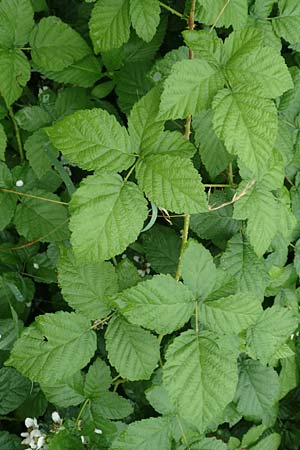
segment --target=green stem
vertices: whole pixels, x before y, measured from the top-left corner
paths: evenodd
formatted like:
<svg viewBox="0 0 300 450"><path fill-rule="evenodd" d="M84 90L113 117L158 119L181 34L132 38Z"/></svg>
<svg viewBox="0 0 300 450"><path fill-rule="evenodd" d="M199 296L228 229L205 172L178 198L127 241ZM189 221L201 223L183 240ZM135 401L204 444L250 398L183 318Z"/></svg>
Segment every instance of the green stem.
<svg viewBox="0 0 300 450"><path fill-rule="evenodd" d="M178 263L175 278L178 282L180 280L181 276L181 270L183 254L187 244L190 220L190 215L186 214L184 217L184 227L182 235L182 239L180 253L178 260Z"/></svg>
<svg viewBox="0 0 300 450"><path fill-rule="evenodd" d="M233 183L231 184L203 184L204 187L209 188L233 188L237 186Z"/></svg>
<svg viewBox="0 0 300 450"><path fill-rule="evenodd" d="M21 137L19 128L17 123L15 117L12 107L9 107L9 114L13 123L15 131L18 149L19 150L20 158L21 162L23 163L25 159L23 147Z"/></svg>
<svg viewBox="0 0 300 450"><path fill-rule="evenodd" d="M25 197L39 200L44 201L51 203L59 204L61 205L68 206L68 203L56 200L50 199L43 197L30 194L22 192L4 188L0 188L0 192L8 193L17 195L23 197L21 196Z"/></svg>
<svg viewBox="0 0 300 450"><path fill-rule="evenodd" d="M234 183L233 174L233 170L232 163L229 163L228 170L228 181L230 185L233 185Z"/></svg>
<svg viewBox="0 0 300 450"><path fill-rule="evenodd" d="M76 428L79 430L80 430L79 426L79 422L84 410L89 402L91 400L87 399L86 399L84 403L83 403L81 407L75 423Z"/></svg>
<svg viewBox="0 0 300 450"><path fill-rule="evenodd" d="M130 169L126 176L124 180L124 183L127 182L130 176L133 172L135 168L136 162Z"/></svg>
<svg viewBox="0 0 300 450"><path fill-rule="evenodd" d="M183 14L177 11L168 5L160 1L159 3L161 7L167 10L173 14L181 18L182 19L186 19L186 16Z"/></svg>
<svg viewBox="0 0 300 450"><path fill-rule="evenodd" d="M210 34L213 31L219 20L223 14L225 10L230 2L230 0L227 0L227 1L222 8L219 13L214 22L212 26L211 25Z"/></svg>
<svg viewBox="0 0 300 450"><path fill-rule="evenodd" d="M49 143L46 143L44 147L46 153L53 166L54 166L56 170L59 174L66 187L67 190L70 196L76 191L76 189L70 177L66 171L63 166L57 159L52 152L49 147Z"/></svg>

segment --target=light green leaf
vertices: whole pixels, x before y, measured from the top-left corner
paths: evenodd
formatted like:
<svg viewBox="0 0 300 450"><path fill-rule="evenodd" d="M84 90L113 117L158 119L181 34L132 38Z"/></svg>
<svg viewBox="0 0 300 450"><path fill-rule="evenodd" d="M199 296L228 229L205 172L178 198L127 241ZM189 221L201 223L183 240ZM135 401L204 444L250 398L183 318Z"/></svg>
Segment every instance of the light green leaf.
<svg viewBox="0 0 300 450"><path fill-rule="evenodd" d="M52 166L52 163L49 158L45 150L45 146L47 146L55 158L58 156L58 151L51 143L47 135L43 129L39 129L26 139L24 146L27 158L34 172L38 178L41 178L48 173Z"/></svg>
<svg viewBox="0 0 300 450"><path fill-rule="evenodd" d="M244 87L244 89L234 90L225 89L219 92L215 98L213 104L214 116L213 120L216 133L225 143L227 149L230 153L238 155L247 167L256 175L266 164L272 153L273 146L276 139L278 122L277 121L277 111L272 101L258 96L257 92Z"/></svg>
<svg viewBox="0 0 300 450"><path fill-rule="evenodd" d="M62 83L69 83L80 87L87 88L92 86L97 81L102 77L101 71L102 67L98 59L93 56L95 55L88 55L82 59L71 64L67 67L60 71L46 70L45 68L37 66L37 70L45 76L51 80Z"/></svg>
<svg viewBox="0 0 300 450"><path fill-rule="evenodd" d="M128 128L133 147L136 153L140 153L144 155L150 152L156 143L164 128L164 121L157 119L160 94L160 90L156 87L152 89L135 104L131 111L128 121Z"/></svg>
<svg viewBox="0 0 300 450"><path fill-rule="evenodd" d="M149 332L135 325L130 324L123 317L115 317L110 321L105 334L106 349L107 349L109 361L116 369L123 378L133 381L144 379L149 379L152 373L156 367L159 359L159 344L158 339Z"/></svg>
<svg viewBox="0 0 300 450"><path fill-rule="evenodd" d="M21 109L15 114L15 118L19 127L27 131L32 132L38 130L38 129L50 124L52 122L52 118L46 110L39 106L33 105L35 106L26 106Z"/></svg>
<svg viewBox="0 0 300 450"><path fill-rule="evenodd" d="M20 373L34 381L38 381L47 385L56 380L67 380L76 372L87 364L93 356L96 349L96 334L91 329L90 320L77 314L60 311L53 314L46 314L38 316L35 321L29 327L25 329L21 336L16 342L13 348L9 359L5 364L10 366L14 366Z"/></svg>
<svg viewBox="0 0 300 450"><path fill-rule="evenodd" d="M176 156L172 157L167 155L154 155L149 156L138 163L136 170L136 174L139 185L149 199L154 202L157 206L165 208L179 214L184 213L194 213L206 211L207 209L206 197L203 184L201 182L201 178L193 166L191 161Z"/></svg>
<svg viewBox="0 0 300 450"><path fill-rule="evenodd" d="M160 20L160 6L158 0L144 0L141 3L140 0L130 0L130 11L131 21L133 26L136 31L138 36L147 42L151 41L155 33Z"/></svg>
<svg viewBox="0 0 300 450"><path fill-rule="evenodd" d="M30 32L34 25L32 4L30 0L2 0L0 4L0 47L4 48L23 47L28 41Z"/></svg>
<svg viewBox="0 0 300 450"><path fill-rule="evenodd" d="M204 301L200 305L200 322L204 324L209 329L218 333L233 334L239 334L239 333L255 323L263 311L260 300L254 295L246 293L239 293L228 297Z"/></svg>
<svg viewBox="0 0 300 450"><path fill-rule="evenodd" d="M245 447L249 446L257 441L264 432L266 430L266 426L263 424L260 425L251 427L247 432L247 433L243 435L242 443L241 443L243 447ZM249 362L251 364L255 362L253 361L246 361L246 366Z"/></svg>
<svg viewBox="0 0 300 450"><path fill-rule="evenodd" d="M0 48L0 94L4 99L8 107L17 100L21 96L23 89L29 80L30 78L30 65L26 57L22 51L18 50L10 51L12 50L4 50Z"/></svg>
<svg viewBox="0 0 300 450"><path fill-rule="evenodd" d="M94 416L101 416L107 419L111 419L115 420L124 418L133 413L133 408L131 404L128 400L114 392L107 391L103 391L99 397L92 400L91 405L91 411Z"/></svg>
<svg viewBox="0 0 300 450"><path fill-rule="evenodd" d="M97 398L102 395L102 393L108 390L112 382L112 379L110 369L105 362L98 357L94 362L89 368L88 372L86 375L84 387L84 393L87 398L92 399Z"/></svg>
<svg viewBox="0 0 300 450"><path fill-rule="evenodd" d="M225 407L233 398L237 382L237 366L234 352L225 351L213 338L213 334L206 332L201 332L197 336L193 330L189 330L176 337L168 349L166 355L166 362L164 366L164 385L182 416L203 431L221 415Z"/></svg>
<svg viewBox="0 0 300 450"><path fill-rule="evenodd" d="M186 118L190 114L196 114L209 108L214 95L224 86L224 80L221 72L209 64L204 60L196 60L185 60L176 62L173 66L169 75L164 84L164 89L161 97L160 112L160 117L165 120L170 119Z"/></svg>
<svg viewBox="0 0 300 450"><path fill-rule="evenodd" d="M279 399L279 378L277 372L271 367L265 367L258 361L246 360L241 363L239 379L235 399L238 410L247 420L257 422L263 421L264 425L272 425L276 412L274 417L274 409Z"/></svg>
<svg viewBox="0 0 300 450"><path fill-rule="evenodd" d="M84 379L82 373L78 371L67 379L63 381L57 381L53 382L49 381L45 384L41 383L41 387L48 401L57 406L63 408L67 408L71 406L76 406L80 404L85 400L84 391Z"/></svg>
<svg viewBox="0 0 300 450"><path fill-rule="evenodd" d="M264 260L257 257L249 244L238 234L235 234L228 242L226 250L221 259L221 267L235 278L238 283L238 290L242 292L250 292L257 295L261 299L270 280L267 272L267 268Z"/></svg>
<svg viewBox="0 0 300 450"><path fill-rule="evenodd" d="M173 157L176 156L182 158L192 158L196 150L195 146L189 141L187 141L182 133L177 131L171 131L167 130L162 133L156 140L156 142L149 152L144 152L144 155L148 154L155 155L168 155Z"/></svg>
<svg viewBox="0 0 300 450"><path fill-rule="evenodd" d="M141 281L141 278L135 265L127 258L122 258L122 259L117 265L115 269L116 269L116 273L118 278L119 290L121 291L135 285L140 281Z"/></svg>
<svg viewBox="0 0 300 450"><path fill-rule="evenodd" d="M84 265L77 263L74 254L71 249L62 249L58 267L58 282L62 290L63 296L70 306L77 312L91 319L100 319L108 315L111 309L108 299L110 295L115 294L118 290L118 283L116 274L113 266L107 262L92 263Z"/></svg>
<svg viewBox="0 0 300 450"><path fill-rule="evenodd" d="M254 11L255 16L263 18L265 18L269 16L272 10L272 8L275 2L275 0L256 0L255 3L253 13Z"/></svg>
<svg viewBox="0 0 300 450"><path fill-rule="evenodd" d="M67 24L61 21L58 17L50 16L51 17L44 18L38 23L31 34L30 41L33 63L47 70L54 71L61 71L75 62L80 60L89 55L91 51L87 44L81 36Z"/></svg>
<svg viewBox="0 0 300 450"><path fill-rule="evenodd" d="M2 124L0 124L0 160L6 161L5 160L5 152L7 143L7 139L6 134L4 128Z"/></svg>
<svg viewBox="0 0 300 450"><path fill-rule="evenodd" d="M66 117L51 127L46 130L52 142L63 154L69 161L87 170L98 170L102 169L119 171L128 168L134 161L127 132L125 128L121 126L114 116L101 109L88 110L78 111L73 114Z"/></svg>
<svg viewBox="0 0 300 450"><path fill-rule="evenodd" d="M169 397L168 393L164 386L160 385L154 385L145 391L146 397L148 401L155 410L161 414L166 415L171 415L176 413L174 406L171 401Z"/></svg>
<svg viewBox="0 0 300 450"><path fill-rule="evenodd" d="M279 16L272 18L272 24L275 32L281 37L288 42L292 44L296 44L300 42L300 5L298 1L282 0L278 0L278 4L280 13Z"/></svg>
<svg viewBox="0 0 300 450"><path fill-rule="evenodd" d="M214 264L212 255L210 253L202 244L190 238L189 240L183 254L182 261L182 266L181 270L184 283L193 291L197 298L204 299L210 294L214 287L217 277L217 270Z"/></svg>
<svg viewBox="0 0 300 450"><path fill-rule="evenodd" d="M299 377L297 359L296 355L295 355L280 360L281 368L279 377L280 385L280 399L284 398L290 391L298 386L299 382Z"/></svg>
<svg viewBox="0 0 300 450"><path fill-rule="evenodd" d="M258 96L269 98L273 98L278 97L293 87L292 80L287 67L283 58L275 49L261 46L253 47L249 46L247 41L245 48L239 44L245 41L250 30L247 28L242 30L231 33L225 42L224 47L227 60L224 70L227 78L231 86L235 88L240 85L247 85L254 89L257 89Z"/></svg>
<svg viewBox="0 0 300 450"><path fill-rule="evenodd" d="M90 32L90 36L94 46L95 53L109 50L120 47L123 44L128 41L130 34L129 0L98 0L92 11L91 18L89 24Z"/></svg>
<svg viewBox="0 0 300 450"><path fill-rule="evenodd" d="M210 0L197 0L202 5L204 9L197 19L201 22L203 22L210 25L214 23L218 16L219 17L216 26L221 27L223 26L228 27L231 25L235 28L241 28L245 26L247 21L248 5L247 0L232 0L224 10L224 0L217 0L211 4ZM219 18L220 11L223 11L223 13Z"/></svg>
<svg viewBox="0 0 300 450"><path fill-rule="evenodd" d="M198 148L201 159L205 167L209 174L213 179L228 167L233 158L227 151L223 142L217 136L213 128L213 110L207 110L193 117L192 123L195 134L195 143Z"/></svg>
<svg viewBox="0 0 300 450"><path fill-rule="evenodd" d="M131 322L156 331L161 334L168 334L182 327L188 321L192 314L195 304L195 298L191 291L184 285L168 275L157 275L150 279L124 291L115 297L115 303L122 314Z"/></svg>
<svg viewBox="0 0 300 450"><path fill-rule="evenodd" d="M9 413L17 408L25 401L27 397L30 393L31 385L30 381L18 373L15 369L11 368L6 368L4 367L0 369L0 414L5 415Z"/></svg>
<svg viewBox="0 0 300 450"><path fill-rule="evenodd" d="M247 332L247 343L251 351L255 356L258 359L267 364L271 360L273 356L286 341L295 330L298 324L298 320L292 311L279 305L275 305L265 310L264 311L260 318Z"/></svg>
<svg viewBox="0 0 300 450"><path fill-rule="evenodd" d="M98 262L112 257L124 251L129 244L135 241L147 216L147 204L142 193L134 183L128 182L124 183L120 175L105 173L87 177L82 183L73 196L70 205L71 214L70 227L72 234L71 240L75 254L79 262ZM89 236L88 241L85 236Z"/></svg>
<svg viewBox="0 0 300 450"><path fill-rule="evenodd" d="M251 447L251 450L278 450L279 447L281 442L281 437L280 435L276 433L272 433L263 439L258 443L255 446Z"/></svg>
<svg viewBox="0 0 300 450"><path fill-rule="evenodd" d="M31 192L31 194L45 198L49 198L50 202L46 201L41 201L40 199L23 197L22 202L18 204L14 220L18 232L28 240L34 240L38 239L42 242L50 242L61 241L69 238L69 231L67 226L68 218L66 206L54 203L60 201L59 197L53 194L39 190L36 190Z"/></svg>
<svg viewBox="0 0 300 450"><path fill-rule="evenodd" d="M216 33L203 30L195 31L197 30L186 30L182 32L187 47L194 51L197 57L203 58L209 63L219 68L221 65L223 50L222 40L218 37Z"/></svg>
<svg viewBox="0 0 300 450"><path fill-rule="evenodd" d="M164 450L171 450L171 434L169 429L167 420L161 416L156 418L151 418L131 423L125 431L123 431L117 439L113 441L110 450L151 450L155 449Z"/></svg>

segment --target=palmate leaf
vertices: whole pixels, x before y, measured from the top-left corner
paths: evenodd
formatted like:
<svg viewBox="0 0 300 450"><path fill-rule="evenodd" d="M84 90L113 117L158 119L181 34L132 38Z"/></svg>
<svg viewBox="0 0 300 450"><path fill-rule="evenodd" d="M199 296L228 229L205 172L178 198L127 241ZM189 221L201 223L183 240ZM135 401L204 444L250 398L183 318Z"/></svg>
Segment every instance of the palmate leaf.
<svg viewBox="0 0 300 450"><path fill-rule="evenodd" d="M225 143L227 150L231 153L239 156L242 161L255 175L259 173L261 169L265 167L268 160L271 156L274 143L276 139L278 122L276 107L272 101L259 96L256 91L244 87L243 89L233 90L225 89L219 92L216 96L213 103L214 116L213 121L215 130L217 134Z"/></svg>
<svg viewBox="0 0 300 450"><path fill-rule="evenodd" d="M130 0L130 15L132 24L137 33L137 35L145 41L149 43L155 34L160 18L160 11L159 0L145 0L141 3L140 0Z"/></svg>
<svg viewBox="0 0 300 450"><path fill-rule="evenodd" d="M46 130L52 142L63 154L69 161L78 165L84 169L91 170L104 170L119 171L128 168L134 161L127 132L125 128L121 126L114 116L101 109L86 110L78 111L73 114L66 117L51 127Z"/></svg>
<svg viewBox="0 0 300 450"><path fill-rule="evenodd" d="M295 330L299 322L293 311L275 304L274 306L266 309L258 320L247 332L247 343L252 354L258 359L265 363L268 363L279 349L285 342L288 338Z"/></svg>
<svg viewBox="0 0 300 450"><path fill-rule="evenodd" d="M208 332L201 332L197 336L193 330L189 330L176 337L167 350L163 374L164 385L182 417L189 421L203 431L221 415L226 405L233 399L237 382L237 367L236 358L233 351L229 353L217 342L213 340L213 335Z"/></svg>
<svg viewBox="0 0 300 450"><path fill-rule="evenodd" d="M212 255L210 253L203 245L194 240L190 239L189 240L183 254L182 261L182 269L181 269L183 281L194 293L198 297L202 299L207 297L213 289L217 278L217 270L214 264Z"/></svg>
<svg viewBox="0 0 300 450"><path fill-rule="evenodd" d="M300 5L298 1L294 0L290 1L286 0L279 0L278 3L280 13L279 16L272 18L272 24L275 32L281 37L292 44L296 44L300 42Z"/></svg>
<svg viewBox="0 0 300 450"><path fill-rule="evenodd" d="M130 34L129 0L98 0L93 9L89 24L90 32L90 36L96 53L109 50L120 47L123 44L128 41Z"/></svg>
<svg viewBox="0 0 300 450"><path fill-rule="evenodd" d="M108 300L109 296L115 294L118 290L118 283L116 274L113 266L109 262L92 263L84 265L77 264L74 254L71 249L61 249L61 253L58 268L58 282L62 290L62 294L67 302L76 312L81 313L85 316L91 319L99 319L105 317L111 310L110 304Z"/></svg>
<svg viewBox="0 0 300 450"><path fill-rule="evenodd" d="M159 359L159 343L157 338L148 331L144 330L138 326L128 323L123 317L114 317L109 323L105 335L106 348L108 353L108 357L110 362L116 369L122 377L131 381L149 379L152 373L156 367Z"/></svg>
<svg viewBox="0 0 300 450"><path fill-rule="evenodd" d="M61 21L58 17L50 16L51 17L44 18L38 23L31 34L30 41L33 63L41 67L46 70L55 71L61 71L75 62L91 54L91 51L84 39L74 30L68 25Z"/></svg>
<svg viewBox="0 0 300 450"><path fill-rule="evenodd" d="M209 329L218 333L233 334L238 334L255 323L263 311L260 300L254 295L246 293L240 293L223 298L215 299L205 301L200 304L200 322L204 324Z"/></svg>
<svg viewBox="0 0 300 450"><path fill-rule="evenodd" d="M28 41L30 32L34 25L32 4L30 0L2 0L0 4L0 47L10 48L15 47L23 47Z"/></svg>
<svg viewBox="0 0 300 450"><path fill-rule="evenodd" d="M164 450L171 450L171 432L169 428L167 419L162 417L155 418L151 418L131 423L126 430L121 433L113 442L109 450L151 450L155 449Z"/></svg>
<svg viewBox="0 0 300 450"><path fill-rule="evenodd" d="M78 314L61 311L52 314L45 314L37 317L34 323L24 330L21 336L15 343L8 360L5 364L16 368L20 373L34 381L38 381L47 384L57 380L69 379L74 373L85 366L92 357L96 349L96 336L95 332L91 330L91 325L90 320Z"/></svg>
<svg viewBox="0 0 300 450"><path fill-rule="evenodd" d="M224 57L226 61L224 71L231 86L236 87L240 85L247 85L257 89L259 94L263 97L270 98L278 97L293 87L292 80L284 60L276 50L272 48L264 47L260 45L254 46L250 46L247 41L248 34L253 34L255 40L255 32L260 37L260 31L247 28L242 30L231 33L224 43ZM245 40L247 44L243 46Z"/></svg>
<svg viewBox="0 0 300 450"><path fill-rule="evenodd" d="M263 365L258 361L246 360L241 363L240 369L239 380L235 397L235 401L237 404L238 411L248 420L257 422L262 421L267 425L271 425L276 415L276 409L274 412L274 408L279 399L279 378L277 372L271 367L267 367Z"/></svg>
<svg viewBox="0 0 300 450"><path fill-rule="evenodd" d="M195 304L195 298L192 292L184 285L168 275L157 275L150 279L124 291L116 296L114 301L120 312L131 322L156 331L161 334L165 334L170 333L182 327L188 321L192 314Z"/></svg>
<svg viewBox="0 0 300 450"><path fill-rule="evenodd" d="M30 64L23 52L19 50L9 51L0 48L0 94L4 99L7 106L9 106L17 100L21 96L23 89L29 80L30 78Z"/></svg>
<svg viewBox="0 0 300 450"><path fill-rule="evenodd" d="M147 203L142 193L134 183L124 182L119 175L105 172L87 177L81 184L73 196L70 205L71 216L70 227L72 234L71 240L75 254L79 263L88 262L98 262L112 257L124 251L129 244L134 242L142 228L147 215Z"/></svg>
<svg viewBox="0 0 300 450"><path fill-rule="evenodd" d="M186 159L175 156L163 155L148 156L139 162L136 169L137 180L140 187L145 193L149 199L155 203L158 207L163 207L179 214L184 213L194 213L207 211L206 197L203 184L201 182L201 177L193 166L192 162Z"/></svg>
<svg viewBox="0 0 300 450"><path fill-rule="evenodd" d="M160 117L165 120L172 119L184 118L191 114L196 114L209 108L211 101L216 93L224 86L224 79L222 73L203 59L199 60L185 60L176 62L172 67L171 72L164 84L164 89L161 97L160 112Z"/></svg>

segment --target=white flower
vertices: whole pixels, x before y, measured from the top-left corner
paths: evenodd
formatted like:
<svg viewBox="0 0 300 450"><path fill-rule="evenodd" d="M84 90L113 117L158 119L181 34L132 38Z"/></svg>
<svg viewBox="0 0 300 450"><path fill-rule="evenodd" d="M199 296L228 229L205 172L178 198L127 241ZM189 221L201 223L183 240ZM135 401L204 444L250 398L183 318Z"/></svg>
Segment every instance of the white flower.
<svg viewBox="0 0 300 450"><path fill-rule="evenodd" d="M55 410L52 414L52 420L54 423L61 424L62 422L62 420L58 412L56 411Z"/></svg>
<svg viewBox="0 0 300 450"><path fill-rule="evenodd" d="M95 428L94 431L96 434L102 434L102 430L100 429Z"/></svg>
<svg viewBox="0 0 300 450"><path fill-rule="evenodd" d="M86 437L82 436L81 437L82 444L85 444L86 442L85 438Z"/></svg>
<svg viewBox="0 0 300 450"><path fill-rule="evenodd" d="M146 271L141 269L138 269L138 272L141 277L144 277L146 273Z"/></svg>
<svg viewBox="0 0 300 450"><path fill-rule="evenodd" d="M45 441L45 440L44 436L40 436L42 437L39 437L37 443L37 447L38 449L42 449L44 445Z"/></svg>
<svg viewBox="0 0 300 450"><path fill-rule="evenodd" d="M35 262L33 264L34 269L39 269L39 264Z"/></svg>
<svg viewBox="0 0 300 450"><path fill-rule="evenodd" d="M44 443L45 445L45 437L41 432L39 429L39 426L36 418L29 418L29 417L25 419L25 426L27 427L28 431L26 432L22 432L20 436L24 438L21 443L24 445L28 446L29 445L26 450L45 450Z"/></svg>
<svg viewBox="0 0 300 450"><path fill-rule="evenodd" d="M133 255L133 260L138 263L142 260L141 259L140 256L136 255L134 257Z"/></svg>
<svg viewBox="0 0 300 450"><path fill-rule="evenodd" d="M17 180L16 183L16 187L23 187L24 185L24 181L20 179L21 180Z"/></svg>
<svg viewBox="0 0 300 450"><path fill-rule="evenodd" d="M37 419L35 418L29 418L29 417L25 419L25 424L26 428L31 428L38 429L39 427L38 422L37 424Z"/></svg>

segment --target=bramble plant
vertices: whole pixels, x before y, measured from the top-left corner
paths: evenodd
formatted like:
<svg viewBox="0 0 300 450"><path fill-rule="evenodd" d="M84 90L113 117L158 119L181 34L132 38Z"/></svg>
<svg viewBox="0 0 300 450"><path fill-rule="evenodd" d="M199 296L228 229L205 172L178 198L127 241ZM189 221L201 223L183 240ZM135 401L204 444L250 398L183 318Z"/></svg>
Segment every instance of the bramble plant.
<svg viewBox="0 0 300 450"><path fill-rule="evenodd" d="M0 0L0 438L0 450L247 450L298 450L300 440L299 339L300 207L300 0L26 0Z"/></svg>

